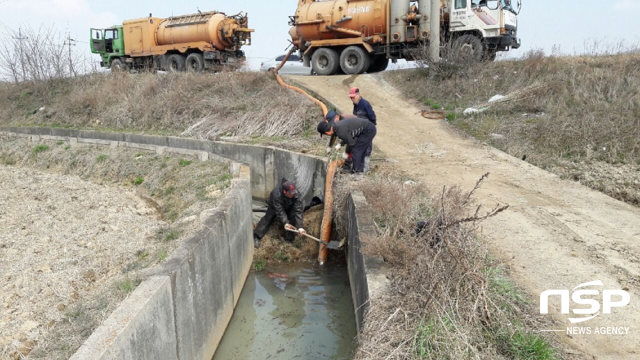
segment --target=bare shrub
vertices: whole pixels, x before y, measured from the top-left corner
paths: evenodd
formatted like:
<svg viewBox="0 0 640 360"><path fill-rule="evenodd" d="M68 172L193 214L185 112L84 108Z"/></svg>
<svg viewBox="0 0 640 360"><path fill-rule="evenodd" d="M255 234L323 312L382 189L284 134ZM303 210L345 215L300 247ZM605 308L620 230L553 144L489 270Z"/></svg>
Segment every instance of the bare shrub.
<svg viewBox="0 0 640 360"><path fill-rule="evenodd" d="M16 83L26 81L41 81L77 75L81 71L85 69L84 58L71 48L75 45L76 40L72 39L68 33L63 34L53 27L42 26L37 30L27 27L22 28L17 31L9 30L5 40L0 47L0 77L10 78Z"/></svg>
<svg viewBox="0 0 640 360"><path fill-rule="evenodd" d="M367 245L361 249L365 254L381 256L390 266L388 288L380 297L372 299L366 316L355 359L410 359L515 358L509 338L535 339L521 327L514 324L518 321L526 325L527 309L523 299L515 291L515 287L500 277L502 287L497 290L495 284L498 272L488 256L486 248L477 235L477 226L482 220L506 210L508 205L485 210L473 202L473 194L487 175L483 176L471 191L464 191L457 187L445 188L438 194L430 195L418 184L402 180L390 173L383 172L358 182L351 182L339 179L336 186L336 210L342 211L347 193L356 187L363 191L369 204L377 230L376 236L363 239ZM340 221L344 216L337 216L338 227L345 226ZM544 339L542 347L552 352ZM420 221L424 221L422 228L417 226Z"/></svg>
<svg viewBox="0 0 640 360"><path fill-rule="evenodd" d="M440 47L440 57L436 62L431 58L429 46L423 46L418 52L418 57L416 64L420 71L427 74L436 80L444 80L451 79L455 77L465 77L471 74L482 64L475 60L471 51L465 47L458 48L448 41Z"/></svg>

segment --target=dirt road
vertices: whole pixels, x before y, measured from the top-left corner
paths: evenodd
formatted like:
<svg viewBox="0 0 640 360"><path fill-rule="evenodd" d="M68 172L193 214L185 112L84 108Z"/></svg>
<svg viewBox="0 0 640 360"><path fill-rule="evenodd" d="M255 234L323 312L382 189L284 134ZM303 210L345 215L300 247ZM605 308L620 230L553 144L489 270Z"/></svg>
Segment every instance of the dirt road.
<svg viewBox="0 0 640 360"><path fill-rule="evenodd" d="M385 154L374 154L374 158L384 157L399 161L392 165L409 177L421 182L435 192L441 191L443 185L459 185L468 191L483 174L489 172L490 176L476 195L477 201L489 208L497 204L510 204L509 210L483 223L483 234L493 252L509 266L512 278L525 289L538 306L541 292L551 289L571 291L580 284L600 280L604 286L591 286L587 289L598 290L600 295L593 298L602 304L603 290L628 290L631 302L625 307L613 307L610 314L600 312L591 320L572 324L568 319L587 315L561 314L559 296L552 296L549 301L549 315L554 317L555 328L533 330L557 330L558 337L575 351L569 358L640 359L640 302L637 297L640 281L640 210L573 182L563 180L554 175L459 133L444 121L424 119L419 113L421 109L417 104L406 99L378 75L358 75L360 76L296 77L292 79L330 101L343 112L351 113L352 105L347 95L350 86L359 87L364 98L370 101L378 117L378 132L373 144ZM567 327L590 328L591 334L567 335ZM607 328L622 329L623 335L596 334ZM590 307L569 301L571 310ZM620 301L621 297L613 296L612 301Z"/></svg>

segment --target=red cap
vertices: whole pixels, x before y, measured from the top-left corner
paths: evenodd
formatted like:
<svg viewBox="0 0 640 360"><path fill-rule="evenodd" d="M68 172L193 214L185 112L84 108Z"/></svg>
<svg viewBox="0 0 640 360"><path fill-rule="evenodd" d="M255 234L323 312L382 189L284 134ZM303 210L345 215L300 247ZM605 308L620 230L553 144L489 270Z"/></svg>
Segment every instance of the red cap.
<svg viewBox="0 0 640 360"><path fill-rule="evenodd" d="M294 184L290 181L285 181L282 185L282 189L286 191L291 194L295 194L297 193L297 189L296 189Z"/></svg>
<svg viewBox="0 0 640 360"><path fill-rule="evenodd" d="M352 87L354 88L351 88L349 93L349 97L352 98L357 97L355 96L359 95L359 89L356 87Z"/></svg>

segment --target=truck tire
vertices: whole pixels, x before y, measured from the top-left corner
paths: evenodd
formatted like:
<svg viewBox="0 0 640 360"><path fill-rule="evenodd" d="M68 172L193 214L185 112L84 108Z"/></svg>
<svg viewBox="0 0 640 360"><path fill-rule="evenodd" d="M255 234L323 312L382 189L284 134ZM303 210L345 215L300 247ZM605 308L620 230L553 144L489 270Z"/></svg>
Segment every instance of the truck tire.
<svg viewBox="0 0 640 360"><path fill-rule="evenodd" d="M173 54L168 57L167 62L167 71L172 72L180 72L185 70L185 57L179 54Z"/></svg>
<svg viewBox="0 0 640 360"><path fill-rule="evenodd" d="M371 59L369 54L360 46L350 46L343 50L340 56L340 67L346 74L350 75L357 74L361 74L367 71L371 63Z"/></svg>
<svg viewBox="0 0 640 360"><path fill-rule="evenodd" d="M469 57L477 62L482 61L484 54L484 47L482 42L479 38L471 34L467 34L462 36L455 40L453 44L454 56L457 58L465 58Z"/></svg>
<svg viewBox="0 0 640 360"><path fill-rule="evenodd" d="M378 72L383 71L387 68L389 63L389 59L384 55L379 55L374 57L372 62L367 71L369 73L374 73Z"/></svg>
<svg viewBox="0 0 640 360"><path fill-rule="evenodd" d="M121 60L119 59L113 59L111 62L111 64L110 68L112 72L121 72L125 70L125 66Z"/></svg>
<svg viewBox="0 0 640 360"><path fill-rule="evenodd" d="M497 56L497 52L494 50L486 50L483 59L485 61L489 61L487 62L495 61L495 60Z"/></svg>
<svg viewBox="0 0 640 360"><path fill-rule="evenodd" d="M198 53L190 53L186 58L185 64L187 72L191 72L196 73L202 72L204 69L204 60L202 54Z"/></svg>
<svg viewBox="0 0 640 360"><path fill-rule="evenodd" d="M338 69L339 65L339 58L338 54L335 50L328 48L319 48L313 53L311 61L312 69L316 74L321 75L331 75L336 73Z"/></svg>

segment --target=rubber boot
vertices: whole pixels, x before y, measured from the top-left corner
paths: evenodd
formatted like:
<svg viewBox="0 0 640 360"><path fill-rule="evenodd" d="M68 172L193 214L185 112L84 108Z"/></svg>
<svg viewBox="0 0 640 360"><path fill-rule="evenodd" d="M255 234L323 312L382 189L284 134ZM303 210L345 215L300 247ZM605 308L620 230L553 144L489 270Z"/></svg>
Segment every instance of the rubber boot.
<svg viewBox="0 0 640 360"><path fill-rule="evenodd" d="M364 159L364 167L363 171L365 174L369 172L370 160L370 156L366 156Z"/></svg>

